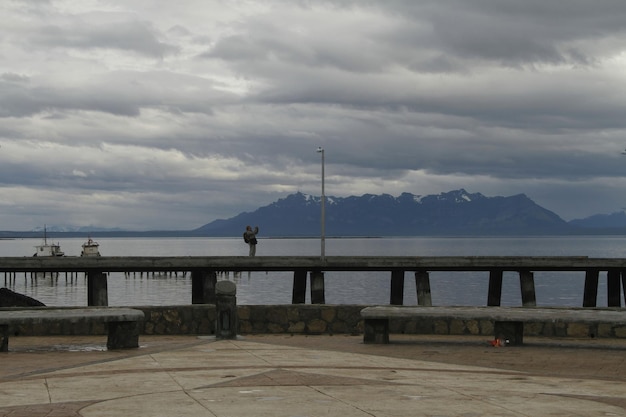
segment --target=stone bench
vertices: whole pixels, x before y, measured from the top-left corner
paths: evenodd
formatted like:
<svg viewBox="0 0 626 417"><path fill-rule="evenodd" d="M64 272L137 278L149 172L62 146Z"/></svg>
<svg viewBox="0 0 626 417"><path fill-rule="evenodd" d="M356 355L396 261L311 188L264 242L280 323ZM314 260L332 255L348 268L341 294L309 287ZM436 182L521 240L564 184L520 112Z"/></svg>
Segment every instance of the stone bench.
<svg viewBox="0 0 626 417"><path fill-rule="evenodd" d="M620 332L626 334L626 310L618 310L582 308L494 307L424 307L382 306L374 306L361 309L361 316L364 320L364 343L389 343L389 321L396 319L420 319L435 321L440 320L449 323L455 320L465 322L469 321L486 322L492 322L495 339L507 340L509 345L523 345L524 323L550 323L554 325L585 324L605 327L604 333L608 333L607 328L614 332L617 327Z"/></svg>
<svg viewBox="0 0 626 417"><path fill-rule="evenodd" d="M144 311L127 308L112 308L108 307L94 308L62 308L56 309L47 307L43 308L14 309L0 310L0 352L7 352L9 335L11 330L24 326L40 325L53 326L60 324L64 325L68 324L76 326L95 323L104 324L108 327L107 349L117 349L138 348L139 324L144 318Z"/></svg>

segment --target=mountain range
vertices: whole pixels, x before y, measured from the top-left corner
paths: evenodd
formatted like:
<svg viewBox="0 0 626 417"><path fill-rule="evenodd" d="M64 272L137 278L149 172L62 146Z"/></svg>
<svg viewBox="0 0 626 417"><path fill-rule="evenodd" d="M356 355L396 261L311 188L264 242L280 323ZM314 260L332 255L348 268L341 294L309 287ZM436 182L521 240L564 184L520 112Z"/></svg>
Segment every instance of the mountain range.
<svg viewBox="0 0 626 417"><path fill-rule="evenodd" d="M553 212L540 206L525 195L487 197L479 193L469 193L463 189L433 195L420 196L405 192L396 198L388 194L341 197L327 196L325 206L325 235L331 237L382 236L447 236L476 235L480 236L517 235L620 234L626 234L626 213L620 212L604 215L600 214L567 222ZM247 225L259 226L264 237L319 237L321 230L321 198L297 192L251 212L244 212L227 219L219 219L192 230L139 232L97 228L61 228L47 226L48 236L84 236L89 233L105 237L158 236L205 236L209 237L240 236ZM0 232L0 237L41 237L42 229L26 232Z"/></svg>
<svg viewBox="0 0 626 417"><path fill-rule="evenodd" d="M407 192L395 197L387 194L377 195L368 194L343 198L327 197L325 207L325 235L330 236L395 236L514 235L561 235L565 234L626 233L626 214L623 225L616 228L609 226L612 221L602 222L600 217L567 222L554 213L538 205L524 194L505 197L487 197L479 193L468 193L464 188L436 195L418 196ZM198 234L208 236L235 236L247 225L259 225L263 234L271 236L320 236L321 198L297 192L252 212L245 212L229 219L216 220L195 230Z"/></svg>

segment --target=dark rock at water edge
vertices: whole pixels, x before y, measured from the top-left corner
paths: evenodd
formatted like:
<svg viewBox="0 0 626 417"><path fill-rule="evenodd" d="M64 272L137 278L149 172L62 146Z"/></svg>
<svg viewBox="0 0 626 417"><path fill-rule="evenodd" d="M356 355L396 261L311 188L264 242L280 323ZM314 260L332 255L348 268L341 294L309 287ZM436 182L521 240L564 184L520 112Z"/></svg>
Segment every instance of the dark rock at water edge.
<svg viewBox="0 0 626 417"><path fill-rule="evenodd" d="M13 291L7 288L0 288L0 307L36 307L45 306L45 304L35 299L30 297Z"/></svg>

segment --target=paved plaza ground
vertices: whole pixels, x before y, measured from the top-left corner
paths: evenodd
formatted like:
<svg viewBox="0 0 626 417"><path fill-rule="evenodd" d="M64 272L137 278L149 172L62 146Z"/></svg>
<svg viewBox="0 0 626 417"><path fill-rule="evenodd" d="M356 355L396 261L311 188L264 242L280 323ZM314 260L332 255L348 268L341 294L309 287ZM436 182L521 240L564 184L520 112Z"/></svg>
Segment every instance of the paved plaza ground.
<svg viewBox="0 0 626 417"><path fill-rule="evenodd" d="M362 344L362 336L294 336L282 335L246 335L231 341L199 336L140 336L140 349L106 351L104 337L15 337L10 340L10 352L0 355L0 416L22 417L105 416L192 416L196 417L279 416L301 417L310 416L457 416L462 417L493 416L626 416L626 340L606 339L559 339L527 338L524 346L495 348L484 337L464 336L394 336L390 345Z"/></svg>

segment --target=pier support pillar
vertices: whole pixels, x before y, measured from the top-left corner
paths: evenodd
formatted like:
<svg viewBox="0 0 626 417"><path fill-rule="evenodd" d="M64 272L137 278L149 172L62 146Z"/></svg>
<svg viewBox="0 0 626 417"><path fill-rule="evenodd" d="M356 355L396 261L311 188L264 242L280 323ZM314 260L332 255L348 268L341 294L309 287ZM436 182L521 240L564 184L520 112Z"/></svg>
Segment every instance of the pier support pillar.
<svg viewBox="0 0 626 417"><path fill-rule="evenodd" d="M216 300L216 291L217 275L215 271L205 270L201 270L199 271L192 271L191 275L192 281L192 304L215 304Z"/></svg>
<svg viewBox="0 0 626 417"><path fill-rule="evenodd" d="M626 300L626 270L622 270L621 273L622 284L622 288L624 296L625 302Z"/></svg>
<svg viewBox="0 0 626 417"><path fill-rule="evenodd" d="M310 275L311 285L311 304L325 304L325 294L324 277L324 273L320 271L311 271Z"/></svg>
<svg viewBox="0 0 626 417"><path fill-rule="evenodd" d="M292 300L292 304L304 304L306 301L307 275L307 270L295 270L294 273L293 281Z"/></svg>
<svg viewBox="0 0 626 417"><path fill-rule="evenodd" d="M583 307L596 307L597 305L598 286L599 280L599 270L586 270L585 275L585 279L583 299Z"/></svg>
<svg viewBox="0 0 626 417"><path fill-rule="evenodd" d="M236 299L236 287L235 282L224 280L217 282L215 289L216 297L216 338L221 339L236 339L238 328L238 323Z"/></svg>
<svg viewBox="0 0 626 417"><path fill-rule="evenodd" d="M621 307L621 297L620 284L621 270L609 270L607 274L607 299L608 307Z"/></svg>
<svg viewBox="0 0 626 417"><path fill-rule="evenodd" d="M403 305L404 289L404 280L405 270L391 270L391 280L390 303L392 305Z"/></svg>
<svg viewBox="0 0 626 417"><path fill-rule="evenodd" d="M417 295L417 301L418 305L423 306L432 306L431 290L430 286L429 275L429 271L415 271L415 279Z"/></svg>
<svg viewBox="0 0 626 417"><path fill-rule="evenodd" d="M87 274L87 290L88 306L108 306L108 297L107 274L100 271L89 271Z"/></svg>
<svg viewBox="0 0 626 417"><path fill-rule="evenodd" d="M503 270L489 270L489 280L488 295L487 306L501 306L501 300L503 277Z"/></svg>
<svg viewBox="0 0 626 417"><path fill-rule="evenodd" d="M519 271L520 279L520 284L522 300L522 305L525 307L536 307L536 297L534 281L534 276L533 272L529 271Z"/></svg>

